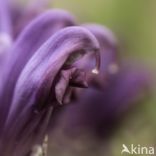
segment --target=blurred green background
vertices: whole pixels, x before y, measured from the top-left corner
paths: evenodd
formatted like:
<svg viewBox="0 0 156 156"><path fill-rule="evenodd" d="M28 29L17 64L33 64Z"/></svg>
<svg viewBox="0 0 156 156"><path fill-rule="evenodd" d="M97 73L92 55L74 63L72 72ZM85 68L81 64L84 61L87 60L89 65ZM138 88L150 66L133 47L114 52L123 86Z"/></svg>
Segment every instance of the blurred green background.
<svg viewBox="0 0 156 156"><path fill-rule="evenodd" d="M132 58L137 61L145 64L154 74L156 65L155 59L156 55L155 51L156 47L156 0L80 0L76 1L72 0L53 0L52 7L54 7L66 9L71 12L77 17L77 21L81 23L85 22L93 22L102 24L107 26L113 30L117 35L123 47L121 50L122 56ZM134 144L144 146L156 146L156 119L156 108L155 91L154 91L152 97L137 107L125 120L120 128L116 133L111 142L111 152L113 156L121 155L121 151L123 143L127 145ZM154 84L156 82L151 82ZM154 86L153 89L155 90Z"/></svg>
<svg viewBox="0 0 156 156"><path fill-rule="evenodd" d="M75 14L79 22L94 22L106 25L119 35L120 38L125 41L126 51L124 51L124 55L133 56L137 59L149 63L149 65L154 66L155 64L155 52L156 46L155 42L156 40L156 19L155 21L156 15L156 0L84 0L75 1L71 0L53 0L52 6L66 9L70 11Z"/></svg>

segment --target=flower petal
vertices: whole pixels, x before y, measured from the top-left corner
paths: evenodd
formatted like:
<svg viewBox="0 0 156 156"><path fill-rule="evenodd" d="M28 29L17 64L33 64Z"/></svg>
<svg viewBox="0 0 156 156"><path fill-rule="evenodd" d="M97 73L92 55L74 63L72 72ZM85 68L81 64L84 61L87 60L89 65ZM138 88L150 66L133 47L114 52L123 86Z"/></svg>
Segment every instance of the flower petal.
<svg viewBox="0 0 156 156"><path fill-rule="evenodd" d="M112 31L106 27L101 25L95 24L84 24L83 26L93 33L96 37L100 44L101 50L101 72L102 74L106 74L105 71L106 73L109 69L109 65L110 66L113 64L118 64L118 43L116 38Z"/></svg>
<svg viewBox="0 0 156 156"><path fill-rule="evenodd" d="M12 36L12 28L10 16L8 0L3 1L5 0L0 0L0 33L5 33L9 35L11 38Z"/></svg>
<svg viewBox="0 0 156 156"><path fill-rule="evenodd" d="M107 28L107 27L97 24L83 24L82 26L86 28L96 37L99 42L100 46L101 58L101 63L100 72L98 75L88 74L87 77L88 80L90 85L97 88L104 88L105 86L105 81L107 84L107 82L111 76L112 75L117 73L119 69L119 65L118 50L118 43L116 38L112 31ZM93 65L93 60L92 56L88 56L83 59L82 59L78 62L75 64L81 67L85 67L86 70L90 69ZM77 95L78 97L78 94Z"/></svg>
<svg viewBox="0 0 156 156"><path fill-rule="evenodd" d="M8 139L5 138L9 138L9 143L8 147L11 147L12 151L14 149L14 145L15 139L20 144L25 138L22 130L26 128L28 134L32 134L37 127L35 127L32 129L26 127L31 124L30 119L36 116L36 109L44 107L45 109L40 110L39 115L43 116L42 115L43 111L50 110L45 108L49 105L54 105L56 102L55 98L54 89L56 78L58 74L65 64L71 55L76 55L82 51L86 54L91 52L98 53L99 51L99 46L98 42L94 36L90 32L84 28L78 27L71 27L63 29L56 33L44 44L37 51L29 61L22 72L18 80L15 91L14 96L8 118L7 123L5 130L5 135L4 141ZM45 129L43 126L40 130ZM78 59L74 59L72 63ZM19 139L19 135L23 137ZM29 141L29 138L26 139Z"/></svg>
<svg viewBox="0 0 156 156"><path fill-rule="evenodd" d="M22 70L27 62L39 47L50 37L57 31L65 27L70 26L75 24L73 16L68 13L68 12L56 9L52 11L48 11L37 18L31 23L26 28L21 34L15 44L12 48L10 52L8 57L9 57L4 67L3 80L3 82L0 89L0 119L0 127L3 127L4 121L5 123L6 118L12 98L15 85L16 82Z"/></svg>

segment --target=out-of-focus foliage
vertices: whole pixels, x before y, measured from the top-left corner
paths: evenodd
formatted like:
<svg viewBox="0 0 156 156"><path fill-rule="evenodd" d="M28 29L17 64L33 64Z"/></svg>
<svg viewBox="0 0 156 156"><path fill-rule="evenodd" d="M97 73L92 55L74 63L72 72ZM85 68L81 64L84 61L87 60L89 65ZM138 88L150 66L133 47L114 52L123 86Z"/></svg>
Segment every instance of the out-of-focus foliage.
<svg viewBox="0 0 156 156"><path fill-rule="evenodd" d="M101 23L111 28L118 36L120 40L121 44L121 52L124 57L130 57L137 61L144 62L144 64L150 67L150 69L154 71L156 64L155 58L156 56L155 49L156 51L156 22L155 18L156 12L156 0L93 0L80 0L76 1L70 0L53 0L52 6L67 9L77 15L79 21L82 22L84 21ZM125 119L120 128L112 139L110 145L111 143L111 150L113 156L120 156L123 143L128 145L133 144L145 146L154 146L156 141L156 133L155 135L156 127L156 112L156 100L154 96L156 91L154 91L152 96L146 101L145 101L129 114L129 117ZM155 82L153 82L153 90L155 90ZM92 153L91 151L87 153Z"/></svg>
<svg viewBox="0 0 156 156"><path fill-rule="evenodd" d="M101 23L111 28L119 35L121 40L124 41L125 47L124 51L125 55L133 56L138 59L142 60L143 59L153 65L155 64L155 52L156 46L155 42L156 38L156 29L155 31L156 23L155 17L156 11L156 1L152 0L149 1L145 0L108 0L91 0L93 1L85 0L86 1L81 0L77 1L67 0L53 0L53 7L59 7L67 9L71 11L76 14L80 21L85 21Z"/></svg>

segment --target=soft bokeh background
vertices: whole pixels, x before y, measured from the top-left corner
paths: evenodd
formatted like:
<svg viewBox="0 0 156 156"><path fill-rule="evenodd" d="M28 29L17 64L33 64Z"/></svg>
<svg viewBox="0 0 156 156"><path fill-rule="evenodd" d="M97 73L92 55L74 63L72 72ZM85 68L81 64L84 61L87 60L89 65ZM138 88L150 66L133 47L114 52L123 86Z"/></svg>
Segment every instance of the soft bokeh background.
<svg viewBox="0 0 156 156"><path fill-rule="evenodd" d="M151 71L155 72L156 62L156 51L155 53L156 45L156 8L156 0L80 0L76 1L70 0L53 0L51 6L66 9L71 12L75 14L79 22L94 22L106 25L114 31L117 35L119 39L122 44L121 49L122 56L127 57L133 58L135 60L145 64ZM110 145L112 155L115 156L121 155L122 143L128 145L132 144L144 146L155 146L156 142L156 107L155 92L153 92L153 96L133 110L124 121L119 129L117 130L115 135L112 139ZM87 155L91 155L92 151L87 153L91 153ZM152 82L154 87L155 82ZM155 87L152 88L155 90Z"/></svg>

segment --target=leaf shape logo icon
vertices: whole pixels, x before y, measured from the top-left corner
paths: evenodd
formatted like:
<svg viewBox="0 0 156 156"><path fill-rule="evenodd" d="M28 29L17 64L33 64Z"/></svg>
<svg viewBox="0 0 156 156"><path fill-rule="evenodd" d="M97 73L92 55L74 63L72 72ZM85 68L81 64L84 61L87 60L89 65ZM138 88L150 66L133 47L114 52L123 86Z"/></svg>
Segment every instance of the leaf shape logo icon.
<svg viewBox="0 0 156 156"><path fill-rule="evenodd" d="M123 148L121 154L125 153L129 153L130 155L130 152L128 148L124 143L122 146Z"/></svg>

